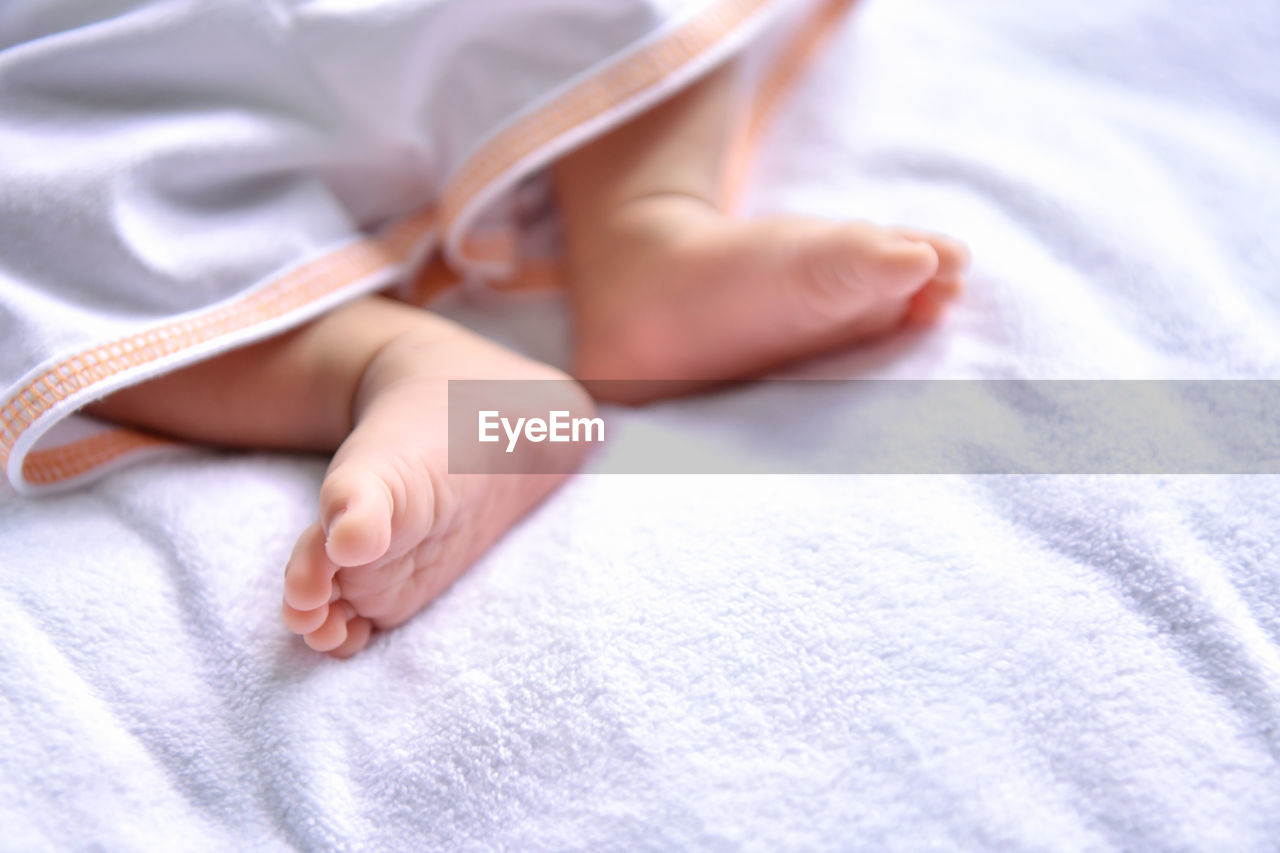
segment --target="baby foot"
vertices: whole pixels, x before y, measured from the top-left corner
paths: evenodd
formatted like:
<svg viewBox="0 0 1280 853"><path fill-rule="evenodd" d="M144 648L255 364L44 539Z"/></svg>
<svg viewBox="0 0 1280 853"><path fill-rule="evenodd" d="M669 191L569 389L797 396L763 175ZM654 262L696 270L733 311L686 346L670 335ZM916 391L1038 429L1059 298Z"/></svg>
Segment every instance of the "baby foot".
<svg viewBox="0 0 1280 853"><path fill-rule="evenodd" d="M577 271L573 296L578 335L573 371L597 397L635 403L663 394L663 380L672 380L672 391L686 386L688 380L710 381L742 377L890 331L904 324L932 324L961 292L969 255L963 244L944 236L909 229L791 217L740 221L720 215L698 200L677 196L656 196L633 201L615 214L616 243L596 256L599 260ZM636 384L599 382L619 379L655 380Z"/></svg>
<svg viewBox="0 0 1280 853"><path fill-rule="evenodd" d="M398 626L437 597L495 541L564 478L564 474L535 473L503 475L448 474L448 379L555 379L553 405L582 417L592 411L587 394L556 370L521 357L424 312L422 329L396 337L379 351L364 372L356 401L357 425L335 455L321 487L319 520L301 535L286 568L282 614L287 628L303 636L310 648L348 658L366 645L373 630ZM555 466L539 466L528 456L536 470L568 470L561 457ZM570 446L557 445L555 453L581 454Z"/></svg>

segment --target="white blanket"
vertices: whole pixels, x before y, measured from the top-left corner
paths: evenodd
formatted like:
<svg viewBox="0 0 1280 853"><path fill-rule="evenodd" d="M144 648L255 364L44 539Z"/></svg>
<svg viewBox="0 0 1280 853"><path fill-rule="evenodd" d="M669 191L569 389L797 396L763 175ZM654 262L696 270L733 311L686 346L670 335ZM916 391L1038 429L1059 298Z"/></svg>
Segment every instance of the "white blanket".
<svg viewBox="0 0 1280 853"><path fill-rule="evenodd" d="M312 654L279 624L280 573L296 533L312 518L323 459L194 451L116 472L88 489L58 497L0 502L0 846L9 849L1054 849L1274 849L1280 836L1280 487L1277 477L578 477L545 503L436 604L347 663ZM1280 379L1280 7L1270 0L1034 4L995 0L881 0L859 10L782 109L763 149L748 210L796 210L930 226L968 239L976 257L970 291L942 326L797 368L792 376ZM540 357L563 358L564 312L555 301L453 295L446 311ZM707 436L734 431L732 395L609 414L616 422Z"/></svg>

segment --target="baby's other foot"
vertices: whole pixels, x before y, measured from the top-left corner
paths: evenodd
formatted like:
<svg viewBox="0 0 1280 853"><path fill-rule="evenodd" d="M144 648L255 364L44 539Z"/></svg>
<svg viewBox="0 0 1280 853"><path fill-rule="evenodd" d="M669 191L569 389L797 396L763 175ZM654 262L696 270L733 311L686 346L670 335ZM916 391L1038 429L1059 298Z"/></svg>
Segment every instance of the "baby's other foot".
<svg viewBox="0 0 1280 853"><path fill-rule="evenodd" d="M582 417L592 412L590 397L560 372L521 357L424 311L421 329L397 337L377 354L364 373L356 400L356 427L334 456L321 488L319 520L302 534L287 565L284 582L283 621L312 648L345 658L365 647L373 630L398 626L435 599L507 530L566 477L565 473L485 474L450 474L448 467L448 379L560 380L546 385L554 406ZM563 457L553 466L539 466L528 456L536 470L568 471ZM558 445L554 452L580 454L579 450Z"/></svg>
<svg viewBox="0 0 1280 853"><path fill-rule="evenodd" d="M882 227L863 222L838 223L804 217L780 217L743 221L724 217L693 198L658 196L633 201L615 214L616 244L598 254L599 260L577 271L573 296L578 335L573 372L597 397L625 402L661 396L667 379L673 393L694 383L746 377L786 363L889 332L905 324L933 324L962 290L969 260L966 246L948 237L912 229ZM632 384L599 380L653 380Z"/></svg>

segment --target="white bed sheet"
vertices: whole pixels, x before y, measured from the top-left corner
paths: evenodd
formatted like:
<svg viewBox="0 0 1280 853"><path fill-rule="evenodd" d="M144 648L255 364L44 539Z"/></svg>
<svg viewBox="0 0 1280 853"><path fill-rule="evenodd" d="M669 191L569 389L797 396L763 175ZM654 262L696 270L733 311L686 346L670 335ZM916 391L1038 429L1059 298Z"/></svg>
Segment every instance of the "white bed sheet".
<svg viewBox="0 0 1280 853"><path fill-rule="evenodd" d="M578 477L544 504L434 606L347 663L313 655L279 626L280 571L297 532L310 520L324 461L316 458L195 451L115 473L87 490L55 498L0 501L0 847L7 849L702 849L1275 849L1280 838L1280 479L1273 477ZM879 0L854 15L782 111L760 159L751 207L908 222L962 235L975 251L971 291L942 327L799 367L793 377L1280 378L1280 7L1270 0L1025 3L1012 0ZM563 358L564 310L554 302L452 295L445 311L544 358ZM611 421L733 436L733 395L610 414Z"/></svg>

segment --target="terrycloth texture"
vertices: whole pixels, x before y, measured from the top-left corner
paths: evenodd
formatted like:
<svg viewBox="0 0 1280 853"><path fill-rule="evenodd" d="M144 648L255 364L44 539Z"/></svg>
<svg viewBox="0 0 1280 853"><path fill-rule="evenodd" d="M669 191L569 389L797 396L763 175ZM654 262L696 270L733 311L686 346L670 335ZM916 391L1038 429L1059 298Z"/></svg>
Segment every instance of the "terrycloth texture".
<svg viewBox="0 0 1280 853"><path fill-rule="evenodd" d="M281 568L297 531L311 519L322 460L198 452L117 473L81 494L0 505L5 570L0 576L0 823L4 847L248 849L1274 849L1280 830L1280 489L1278 478L932 477L697 478L580 477L558 492L428 611L344 664L313 656L277 624ZM781 114L761 160L753 209L799 209L938 227L969 239L977 259L970 293L943 326L794 371L807 376L1280 377L1280 68L1280 10L1269 0L1222 4L1161 0L1051 6L990 0L873 2L851 21ZM556 304L456 299L449 312L544 357L562 354L563 314ZM709 398L610 416L630 429L659 427L694 440L737 434L731 398Z"/></svg>

